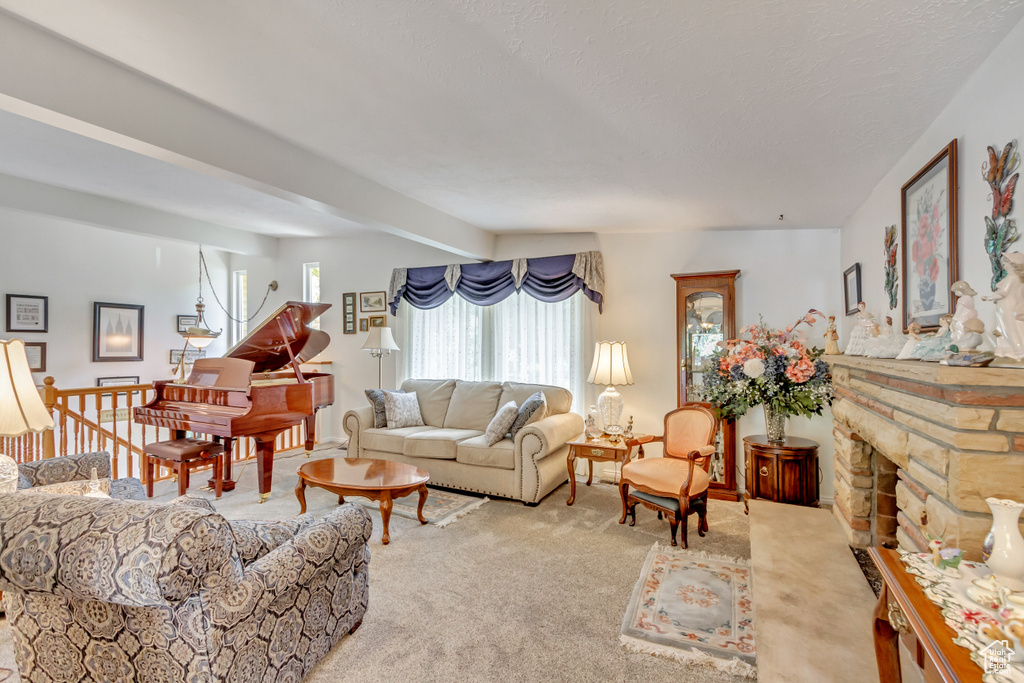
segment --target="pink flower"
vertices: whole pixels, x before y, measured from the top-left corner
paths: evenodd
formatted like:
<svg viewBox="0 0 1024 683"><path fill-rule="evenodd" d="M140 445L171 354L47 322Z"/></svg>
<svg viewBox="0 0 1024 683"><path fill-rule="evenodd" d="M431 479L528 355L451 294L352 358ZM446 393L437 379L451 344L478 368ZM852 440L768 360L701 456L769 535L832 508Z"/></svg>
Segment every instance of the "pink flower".
<svg viewBox="0 0 1024 683"><path fill-rule="evenodd" d="M815 370L813 364L807 356L801 356L799 359L789 365L785 372L785 374L789 379L798 384L801 384L809 380L814 374Z"/></svg>
<svg viewBox="0 0 1024 683"><path fill-rule="evenodd" d="M934 282L938 280L939 272L939 268L938 259L933 259L929 268L929 276L930 280Z"/></svg>

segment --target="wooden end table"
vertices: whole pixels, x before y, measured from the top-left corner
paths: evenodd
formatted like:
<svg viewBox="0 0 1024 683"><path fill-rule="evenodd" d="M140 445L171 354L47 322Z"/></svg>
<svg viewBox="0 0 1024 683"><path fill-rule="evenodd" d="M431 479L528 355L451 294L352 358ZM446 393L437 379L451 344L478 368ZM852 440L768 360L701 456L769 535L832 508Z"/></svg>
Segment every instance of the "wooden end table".
<svg viewBox="0 0 1024 683"><path fill-rule="evenodd" d="M428 494L426 484L429 479L428 473L414 466L399 462L375 459L337 457L309 461L300 466L297 471L299 479L295 492L301 507L301 513L306 513L305 486L322 488L339 495L339 504L344 503L344 495L359 496L379 501L383 525L382 544L390 543L389 524L394 499L419 493L417 516L421 524L427 523L422 513Z"/></svg>
<svg viewBox="0 0 1024 683"><path fill-rule="evenodd" d="M593 439L583 438L568 442L569 450L567 457L567 466L571 487L571 492L567 502L568 507L574 504L576 493L575 464L576 458L583 458L588 460L588 477L586 485L591 486L594 462L621 462L627 459L628 455L634 447L638 447L637 457L644 457L643 445L655 440L654 435L635 435L629 439L623 438L614 443L603 437Z"/></svg>
<svg viewBox="0 0 1024 683"><path fill-rule="evenodd" d="M787 436L783 443L773 443L768 441L767 435L752 435L743 438L746 464L746 489L744 501L745 507L748 499L755 499L814 507L819 507L819 488L818 443L809 439Z"/></svg>

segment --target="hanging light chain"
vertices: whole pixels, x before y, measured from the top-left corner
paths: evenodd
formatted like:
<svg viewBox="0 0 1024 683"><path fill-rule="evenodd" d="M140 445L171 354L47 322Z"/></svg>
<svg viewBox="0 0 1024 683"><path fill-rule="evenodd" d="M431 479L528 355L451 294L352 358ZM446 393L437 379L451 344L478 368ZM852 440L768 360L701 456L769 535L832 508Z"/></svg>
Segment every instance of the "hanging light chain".
<svg viewBox="0 0 1024 683"><path fill-rule="evenodd" d="M268 299L270 292L277 288L274 283L269 284L266 292L261 303L253 315L243 320L234 317L225 307L220 300L212 283L201 245L199 249L200 262L199 285L199 295L198 302L202 303L202 279L204 272L210 289L218 306L229 319L237 323L248 323L257 317Z"/></svg>

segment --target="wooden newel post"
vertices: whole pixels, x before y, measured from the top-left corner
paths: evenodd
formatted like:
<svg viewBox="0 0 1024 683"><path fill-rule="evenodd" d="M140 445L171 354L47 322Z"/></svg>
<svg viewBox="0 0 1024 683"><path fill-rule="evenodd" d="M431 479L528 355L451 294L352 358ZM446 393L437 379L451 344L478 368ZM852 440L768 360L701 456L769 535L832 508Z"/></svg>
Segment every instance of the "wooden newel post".
<svg viewBox="0 0 1024 683"><path fill-rule="evenodd" d="M44 387L42 391L43 400L49 415L53 417L54 409L57 402L57 390L54 386L55 380L52 376L47 376L44 380ZM42 433L43 459L47 459L55 457L55 442L54 429L49 429Z"/></svg>

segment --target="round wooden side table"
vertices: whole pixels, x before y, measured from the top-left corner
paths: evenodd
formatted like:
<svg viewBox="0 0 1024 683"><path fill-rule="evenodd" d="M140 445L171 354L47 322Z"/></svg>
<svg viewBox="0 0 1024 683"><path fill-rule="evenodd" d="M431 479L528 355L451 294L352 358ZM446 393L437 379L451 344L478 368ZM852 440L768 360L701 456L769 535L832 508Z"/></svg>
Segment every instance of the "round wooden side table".
<svg viewBox="0 0 1024 683"><path fill-rule="evenodd" d="M752 435L743 438L746 467L746 498L817 507L819 503L818 443L812 440L798 437L787 437L783 443L770 443L766 435Z"/></svg>

